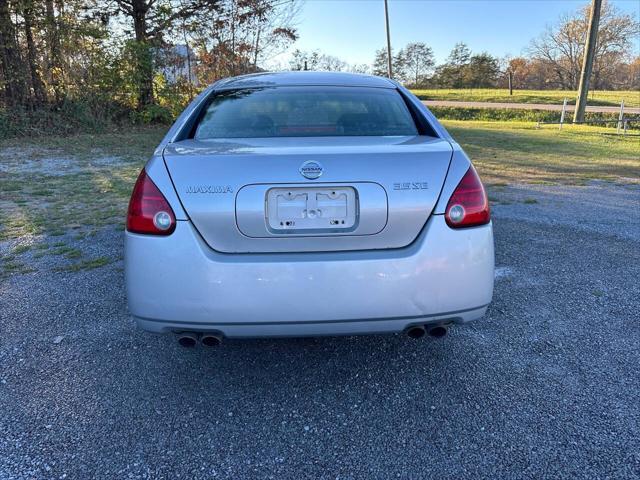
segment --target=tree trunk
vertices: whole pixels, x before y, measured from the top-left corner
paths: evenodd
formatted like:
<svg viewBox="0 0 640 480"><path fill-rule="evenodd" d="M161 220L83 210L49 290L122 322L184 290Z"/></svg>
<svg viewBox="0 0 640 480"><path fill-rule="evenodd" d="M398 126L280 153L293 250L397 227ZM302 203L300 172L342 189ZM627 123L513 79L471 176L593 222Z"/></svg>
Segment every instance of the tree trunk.
<svg viewBox="0 0 640 480"><path fill-rule="evenodd" d="M261 28L261 24L259 24L257 28L255 45L254 52L253 67L254 71L257 71L257 62L259 57L260 41Z"/></svg>
<svg viewBox="0 0 640 480"><path fill-rule="evenodd" d="M148 40L147 27L147 14L149 7L148 3L144 0L133 0L133 13L134 27L136 42L136 59L139 77L138 78L138 110L142 110L146 107L154 103L153 82L153 62L151 46Z"/></svg>
<svg viewBox="0 0 640 480"><path fill-rule="evenodd" d="M52 86L56 103L60 103L64 96L63 71L60 52L61 50L59 28L56 18L53 0L45 0L46 30L46 35L48 47L48 58L47 67L50 85ZM62 0L59 0L59 5L63 3Z"/></svg>
<svg viewBox="0 0 640 480"><path fill-rule="evenodd" d="M235 58L236 50L236 39L235 35L236 21L236 14L237 2L234 1L232 4L232 12L230 25L231 33L231 52L232 62L231 75L237 75L236 68L236 56Z"/></svg>
<svg viewBox="0 0 640 480"><path fill-rule="evenodd" d="M32 4L26 1L23 7L24 30L27 47L27 55L29 71L31 79L31 86L33 90L33 98L35 105L42 106L46 101L46 97L45 88L37 64L37 55L36 48L33 36L33 17Z"/></svg>
<svg viewBox="0 0 640 480"><path fill-rule="evenodd" d="M4 93L7 106L25 105L27 98L27 89L25 76L18 45L16 39L14 23L13 25L9 11L8 0L0 0L0 61L4 76Z"/></svg>

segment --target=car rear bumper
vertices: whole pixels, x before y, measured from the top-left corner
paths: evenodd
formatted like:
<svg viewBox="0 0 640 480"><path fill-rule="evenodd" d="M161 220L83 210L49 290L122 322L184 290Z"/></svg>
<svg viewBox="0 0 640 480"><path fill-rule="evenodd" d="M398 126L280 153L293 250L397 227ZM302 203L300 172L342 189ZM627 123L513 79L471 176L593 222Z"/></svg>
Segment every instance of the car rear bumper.
<svg viewBox="0 0 640 480"><path fill-rule="evenodd" d="M277 254L222 254L209 249L189 221L179 221L174 233L166 238L125 233L125 270L129 310L141 328L154 332L187 331L217 332L230 337L292 336L380 333L402 331L409 326L431 323L467 322L482 317L492 297L494 274L494 251L491 225L453 231L446 224L442 215L433 215L415 242L403 249L349 252Z"/></svg>

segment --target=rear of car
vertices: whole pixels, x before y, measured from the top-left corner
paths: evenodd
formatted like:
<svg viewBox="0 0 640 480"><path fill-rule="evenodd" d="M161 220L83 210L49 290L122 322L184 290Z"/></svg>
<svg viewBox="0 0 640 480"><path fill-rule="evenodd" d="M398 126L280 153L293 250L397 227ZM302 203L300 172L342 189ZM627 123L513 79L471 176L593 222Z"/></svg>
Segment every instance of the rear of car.
<svg viewBox="0 0 640 480"><path fill-rule="evenodd" d="M460 148L424 106L406 90L388 79L358 75L300 72L239 77L216 83L193 102L176 122L141 173L131 198L125 242L127 294L131 313L143 329L155 332L184 332L211 337L297 336L397 332L410 329L416 336L426 327L440 327L482 317L491 299L493 287L493 242L487 197L473 166Z"/></svg>

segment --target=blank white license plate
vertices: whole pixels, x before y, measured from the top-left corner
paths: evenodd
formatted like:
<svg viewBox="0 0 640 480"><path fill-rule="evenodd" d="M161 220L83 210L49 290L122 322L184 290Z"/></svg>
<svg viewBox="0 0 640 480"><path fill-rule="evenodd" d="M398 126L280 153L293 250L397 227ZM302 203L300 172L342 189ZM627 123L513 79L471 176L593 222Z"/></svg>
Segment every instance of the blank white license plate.
<svg viewBox="0 0 640 480"><path fill-rule="evenodd" d="M308 230L349 230L355 226L357 218L357 197L354 187L319 187L315 188L295 187L293 188L275 188L268 190L266 204L268 225L271 230L280 232Z"/></svg>

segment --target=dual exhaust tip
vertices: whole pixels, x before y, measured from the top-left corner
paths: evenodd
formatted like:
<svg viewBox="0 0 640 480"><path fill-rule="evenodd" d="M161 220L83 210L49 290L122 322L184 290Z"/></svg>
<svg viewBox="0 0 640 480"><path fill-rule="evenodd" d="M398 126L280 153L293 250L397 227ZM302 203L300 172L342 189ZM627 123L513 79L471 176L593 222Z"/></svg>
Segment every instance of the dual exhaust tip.
<svg viewBox="0 0 640 480"><path fill-rule="evenodd" d="M219 346L222 342L222 336L214 333L206 333L200 334L192 332L182 332L177 334L178 344L185 348L195 348L199 341L203 346L210 347L214 347ZM406 332L409 337L415 339L422 338L427 334L434 338L441 338L447 335L448 329L448 325L417 325L409 327Z"/></svg>
<svg viewBox="0 0 640 480"><path fill-rule="evenodd" d="M177 336L178 344L185 348L193 348L200 342L203 346L210 347L214 347L219 346L222 342L222 336L214 333L206 333L200 334L192 332L180 332Z"/></svg>
<svg viewBox="0 0 640 480"><path fill-rule="evenodd" d="M406 332L409 337L415 339L422 338L426 334L434 338L441 338L447 335L448 330L448 326L440 324L441 325L417 325L409 327Z"/></svg>

